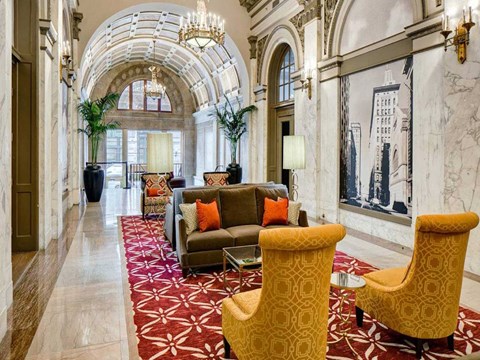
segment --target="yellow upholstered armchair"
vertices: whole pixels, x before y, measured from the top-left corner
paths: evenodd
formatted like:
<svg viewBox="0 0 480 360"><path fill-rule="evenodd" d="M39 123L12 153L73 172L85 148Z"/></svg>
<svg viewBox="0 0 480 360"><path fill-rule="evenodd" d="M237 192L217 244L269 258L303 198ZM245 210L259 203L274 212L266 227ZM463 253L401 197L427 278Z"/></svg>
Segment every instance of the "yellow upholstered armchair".
<svg viewBox="0 0 480 360"><path fill-rule="evenodd" d="M142 188L141 205L143 218L149 214L156 214L162 216L164 215L166 206L170 201L170 197L173 195L168 183L170 176L169 174L164 175L152 174L144 174L142 177Z"/></svg>
<svg viewBox="0 0 480 360"><path fill-rule="evenodd" d="M433 339L448 338L448 347L453 350L453 334L456 329L465 257L470 230L478 226L479 218L474 212L459 214L418 216L416 223L416 230L413 257L408 268L398 268L376 271L365 275L366 287L358 290L356 300L357 325L362 326L364 311L390 328L415 340L417 357L421 357L424 339Z"/></svg>
<svg viewBox="0 0 480 360"><path fill-rule="evenodd" d="M316 227L262 230L259 236L259 243L262 249L263 273L262 289L237 294L224 300L222 306L222 325L226 358L230 357L230 344L239 360L309 360L325 358L326 348L330 279L336 243L345 237L346 231L342 225L333 224Z"/></svg>

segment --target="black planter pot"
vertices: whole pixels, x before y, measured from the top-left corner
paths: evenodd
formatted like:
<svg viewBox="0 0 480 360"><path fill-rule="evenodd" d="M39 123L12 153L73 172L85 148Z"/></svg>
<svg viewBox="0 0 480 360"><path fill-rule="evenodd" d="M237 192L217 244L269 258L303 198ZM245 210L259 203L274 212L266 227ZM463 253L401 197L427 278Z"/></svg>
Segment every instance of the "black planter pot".
<svg viewBox="0 0 480 360"><path fill-rule="evenodd" d="M242 179L242 169L238 164L232 165L234 164L229 164L226 169L226 171L230 173L229 182L229 184L236 184L241 183Z"/></svg>
<svg viewBox="0 0 480 360"><path fill-rule="evenodd" d="M104 170L100 166L96 166L88 165L84 170L84 175L83 173L84 181L84 185L87 198L89 202L99 202L101 198L103 190L105 177Z"/></svg>

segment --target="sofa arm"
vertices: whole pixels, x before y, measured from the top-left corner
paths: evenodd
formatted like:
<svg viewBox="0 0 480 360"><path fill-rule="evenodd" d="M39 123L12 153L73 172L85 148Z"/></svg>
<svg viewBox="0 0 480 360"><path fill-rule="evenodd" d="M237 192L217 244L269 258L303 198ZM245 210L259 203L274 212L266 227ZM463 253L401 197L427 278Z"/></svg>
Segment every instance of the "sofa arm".
<svg viewBox="0 0 480 360"><path fill-rule="evenodd" d="M302 227L309 227L307 212L303 210L300 210L299 219L299 225Z"/></svg>
<svg viewBox="0 0 480 360"><path fill-rule="evenodd" d="M166 206L165 214L164 229L164 234L167 240L171 243L173 250L177 249L176 248L176 244L174 236L175 230L175 220L174 216L173 205L172 203L168 203Z"/></svg>
<svg viewBox="0 0 480 360"><path fill-rule="evenodd" d="M182 268L188 267L187 260L187 249L186 244L187 240L186 225L185 221L182 215L176 215L175 220L175 224L176 228L175 235L177 256Z"/></svg>

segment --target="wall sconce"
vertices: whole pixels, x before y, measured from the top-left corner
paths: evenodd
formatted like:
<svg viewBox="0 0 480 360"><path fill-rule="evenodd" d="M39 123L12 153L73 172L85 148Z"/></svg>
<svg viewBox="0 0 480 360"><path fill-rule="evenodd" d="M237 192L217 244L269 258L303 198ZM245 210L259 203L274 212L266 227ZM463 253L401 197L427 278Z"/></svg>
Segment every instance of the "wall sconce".
<svg viewBox="0 0 480 360"><path fill-rule="evenodd" d="M71 47L69 41L64 41L63 44L61 53L60 68L60 82L62 82L63 76L63 72L65 69L67 73L67 77L71 70L70 66L72 62L71 51Z"/></svg>
<svg viewBox="0 0 480 360"><path fill-rule="evenodd" d="M466 15L466 8L463 9L463 14L462 18L458 23L454 31L454 36L449 37L452 32L449 25L449 16L442 16L442 29L441 34L445 37L444 45L445 52L449 46L455 46L455 49L459 63L463 64L467 58L467 47L469 44L470 30L475 24L472 20L472 10L471 5L468 10L468 18Z"/></svg>
<svg viewBox="0 0 480 360"><path fill-rule="evenodd" d="M302 73L301 83L302 85L302 91L307 91L307 94L309 101L312 97L312 89L313 71L309 66L308 68L306 64L304 67L304 71Z"/></svg>

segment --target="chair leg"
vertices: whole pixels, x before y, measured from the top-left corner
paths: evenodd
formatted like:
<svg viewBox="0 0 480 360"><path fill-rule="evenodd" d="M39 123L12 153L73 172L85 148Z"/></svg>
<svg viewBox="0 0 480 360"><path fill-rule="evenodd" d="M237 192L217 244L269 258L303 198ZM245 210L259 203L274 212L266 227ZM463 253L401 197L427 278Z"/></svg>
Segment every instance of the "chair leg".
<svg viewBox="0 0 480 360"><path fill-rule="evenodd" d="M358 307L355 307L356 311L356 320L358 328L363 326L363 321L364 311Z"/></svg>
<svg viewBox="0 0 480 360"><path fill-rule="evenodd" d="M416 357L417 359L421 359L423 350L423 340L421 339L416 339L415 341L416 353Z"/></svg>
<svg viewBox="0 0 480 360"><path fill-rule="evenodd" d="M189 272L189 268L182 268L182 276L185 280L188 276Z"/></svg>
<svg viewBox="0 0 480 360"><path fill-rule="evenodd" d="M230 345L225 337L223 337L224 349L225 352L224 357L225 359L229 359L230 357L231 348Z"/></svg>
<svg viewBox="0 0 480 360"><path fill-rule="evenodd" d="M454 351L454 334L450 334L452 335L448 336L447 340L448 344L448 349L452 351Z"/></svg>

